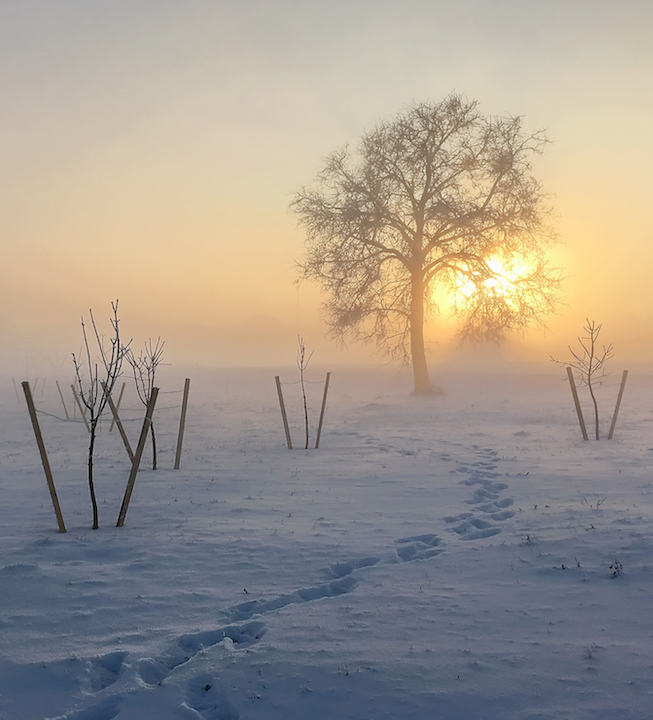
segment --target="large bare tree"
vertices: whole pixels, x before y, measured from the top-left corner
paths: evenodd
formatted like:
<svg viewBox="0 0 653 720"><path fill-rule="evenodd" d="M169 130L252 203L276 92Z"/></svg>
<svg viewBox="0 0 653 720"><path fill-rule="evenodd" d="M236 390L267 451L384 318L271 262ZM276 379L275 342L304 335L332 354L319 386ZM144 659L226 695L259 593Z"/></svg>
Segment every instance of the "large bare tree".
<svg viewBox="0 0 653 720"><path fill-rule="evenodd" d="M531 162L547 143L544 133L524 134L520 117L484 117L475 102L453 93L438 103L419 103L363 135L355 155L346 147L330 155L314 186L301 188L291 205L306 233L307 256L300 266L303 278L317 280L330 294L325 309L334 336L376 341L383 350L412 363L415 393L431 393L424 338L424 321L441 310L434 296L437 288L450 292L461 338L501 340L511 331L521 330L553 310L560 277L547 263L546 251L554 236L548 224L548 208L539 183L532 174Z"/></svg>

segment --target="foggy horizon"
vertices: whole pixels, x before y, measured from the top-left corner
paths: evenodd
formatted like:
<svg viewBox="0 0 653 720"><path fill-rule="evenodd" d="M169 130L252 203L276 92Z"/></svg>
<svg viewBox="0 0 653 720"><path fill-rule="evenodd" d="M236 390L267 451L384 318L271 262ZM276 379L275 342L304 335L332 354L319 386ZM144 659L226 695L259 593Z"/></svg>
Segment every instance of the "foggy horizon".
<svg viewBox="0 0 653 720"><path fill-rule="evenodd" d="M101 328L108 324L111 302L119 298L122 331L139 348L149 337L166 340L166 363L207 367L277 366L294 364L298 334L315 353L314 364L385 364L373 347L349 342L344 349L326 337L320 288L307 282L297 286L295 264L304 256L304 236L287 208L296 190L313 181L328 153L348 144L354 148L362 134L416 101L438 101L455 90L478 102L484 115L521 115L527 132L544 129L551 142L532 170L552 199L555 228L562 242L552 250L552 259L567 275L558 315L543 318L549 330L534 328L498 351L478 350L481 364L489 355L509 361L547 363L550 355L565 358L588 317L603 325L602 341L615 344L613 367L653 362L652 288L648 278L653 252L648 172L653 146L648 129L653 109L648 87L653 55L647 36L653 14L648 2L635 2L622 9L608 2L550 3L543 8L508 1L492 11L478 0L446 6L415 0L403 6L365 1L339 6L249 3L212 7L203 2L115 4L108 8L73 0L54 6L39 1L4 4L0 17L3 117L0 144L5 160L0 171L3 267L0 283L0 361L11 374L71 369L70 356L82 344L79 320L91 307ZM473 349L455 350L455 325L444 312L425 328L432 366L475 355Z"/></svg>

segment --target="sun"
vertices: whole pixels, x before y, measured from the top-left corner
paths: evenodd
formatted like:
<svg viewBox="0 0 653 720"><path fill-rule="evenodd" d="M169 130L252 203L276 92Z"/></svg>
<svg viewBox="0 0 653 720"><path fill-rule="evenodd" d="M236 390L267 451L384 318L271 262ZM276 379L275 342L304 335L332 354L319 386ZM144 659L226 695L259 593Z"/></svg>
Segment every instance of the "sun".
<svg viewBox="0 0 653 720"><path fill-rule="evenodd" d="M533 270L532 265L521 258L507 260L500 257L495 256L487 259L485 263L492 274L491 277L487 277L478 270L472 270L469 266L461 268L454 276L454 291L468 298L480 290L485 288L494 290L504 295L509 295L515 291L515 284L530 274Z"/></svg>
<svg viewBox="0 0 653 720"><path fill-rule="evenodd" d="M507 299L516 294L519 282L530 275L533 270L532 264L521 258L504 259L498 256L494 256L487 259L485 263L491 275L489 277L477 270L472 270L469 266L463 267L454 274L453 291L454 295L459 295L469 301L477 292L491 292Z"/></svg>

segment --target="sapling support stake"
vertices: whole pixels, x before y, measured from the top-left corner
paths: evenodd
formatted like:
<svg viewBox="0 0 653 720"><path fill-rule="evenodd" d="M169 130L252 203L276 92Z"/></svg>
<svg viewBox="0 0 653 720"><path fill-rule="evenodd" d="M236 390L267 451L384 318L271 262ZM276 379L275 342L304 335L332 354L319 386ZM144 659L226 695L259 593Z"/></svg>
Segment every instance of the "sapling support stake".
<svg viewBox="0 0 653 720"><path fill-rule="evenodd" d="M318 449L320 440L326 406L326 404L329 387L331 372L327 372L326 377L321 409L318 426L316 437L315 448Z"/></svg>
<svg viewBox="0 0 653 720"><path fill-rule="evenodd" d="M90 434L91 430L86 415L85 409L82 404L78 394L74 385L71 384L71 388L76 402L79 409L87 430Z"/></svg>
<svg viewBox="0 0 653 720"><path fill-rule="evenodd" d="M126 383L123 382L118 398L117 402L115 403L116 413L119 411L123 395L125 389ZM109 428L110 433L113 429L114 425L116 421L115 414L113 418ZM111 401L110 404L111 407Z"/></svg>
<svg viewBox="0 0 653 720"><path fill-rule="evenodd" d="M284 401L283 396L280 378L279 376L275 376L275 380L283 423L286 437L287 445L288 449L292 451L292 443Z"/></svg>
<svg viewBox="0 0 653 720"><path fill-rule="evenodd" d="M575 405L582 434L585 441L588 441L588 436L576 387L571 367L567 366L567 373L569 380L571 390Z"/></svg>
<svg viewBox="0 0 653 720"><path fill-rule="evenodd" d="M615 409L613 416L611 425L608 436L608 440L612 439L614 431L616 424L618 414L623 395L628 374L627 370L623 371L622 379L617 399Z"/></svg>
<svg viewBox="0 0 653 720"><path fill-rule="evenodd" d="M135 453L122 504L117 522L117 527L123 527L135 481L144 449L158 394L159 388L154 387L148 404L141 432Z"/></svg>
<svg viewBox="0 0 653 720"><path fill-rule="evenodd" d="M162 359L165 344L159 337L154 345L151 338L145 343L145 347L137 357L131 349L126 357L127 361L131 365L138 397L142 404L147 407L152 389L156 384L156 377L157 369ZM153 422L150 426L150 432L152 444L152 469L157 470L157 451L155 427Z"/></svg>
<svg viewBox="0 0 653 720"><path fill-rule="evenodd" d="M66 417L66 421L70 419L61 389L58 380L55 380L55 381L59 394L64 410L65 415Z"/></svg>
<svg viewBox="0 0 653 720"><path fill-rule="evenodd" d="M53 478L39 424L29 384L26 380L22 385L36 439L40 454L57 521L60 532L65 534L66 530Z"/></svg>
<svg viewBox="0 0 653 720"><path fill-rule="evenodd" d="M186 378L184 383L184 387L182 405L176 452L174 468L176 470L180 469L180 464L182 451L182 447L185 427L187 411L189 395L190 379Z"/></svg>
<svg viewBox="0 0 653 720"><path fill-rule="evenodd" d="M130 461L133 463L134 459L134 454L118 413L118 406L113 401L112 397L110 395L107 399L113 417L112 426L115 423L118 428L119 433L122 439ZM102 387L106 387L104 383ZM122 393L121 391L120 397L122 397ZM123 384L123 391L124 389L124 382Z"/></svg>

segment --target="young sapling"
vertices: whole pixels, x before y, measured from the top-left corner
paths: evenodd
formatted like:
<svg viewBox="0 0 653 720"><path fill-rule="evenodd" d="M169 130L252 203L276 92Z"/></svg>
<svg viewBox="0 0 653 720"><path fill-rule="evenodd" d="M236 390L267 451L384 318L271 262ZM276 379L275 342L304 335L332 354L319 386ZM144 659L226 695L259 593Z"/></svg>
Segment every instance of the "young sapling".
<svg viewBox="0 0 653 720"><path fill-rule="evenodd" d="M112 306L110 348L105 346L104 339L100 336L92 310L88 310L95 343L90 339L83 316L81 322L85 359L78 359L74 352L72 356L76 381L76 390L80 403L88 412L88 424L90 435L88 453L88 480L93 516L93 529L99 529L99 519L93 472L93 463L98 424L114 388L116 382L122 371L122 363L129 349L129 343L123 344L119 331L118 300ZM97 355L94 360L91 345L96 346Z"/></svg>

